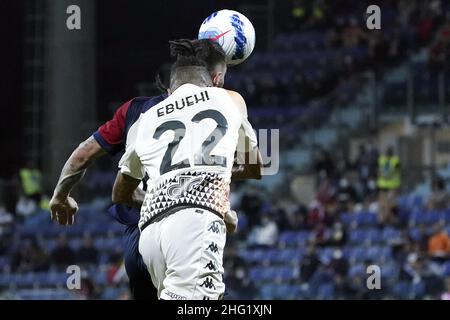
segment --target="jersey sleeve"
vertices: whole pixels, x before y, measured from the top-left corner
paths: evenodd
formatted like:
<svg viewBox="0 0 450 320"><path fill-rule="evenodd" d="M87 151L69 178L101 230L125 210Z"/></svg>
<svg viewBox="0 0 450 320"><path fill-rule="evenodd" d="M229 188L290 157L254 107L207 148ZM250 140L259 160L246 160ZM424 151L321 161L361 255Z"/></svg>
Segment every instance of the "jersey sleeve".
<svg viewBox="0 0 450 320"><path fill-rule="evenodd" d="M125 135L126 115L128 111L133 100L130 100L118 108L114 115L112 119L100 126L96 132L94 132L93 136L103 149L109 153L113 155L119 152L124 149Z"/></svg>
<svg viewBox="0 0 450 320"><path fill-rule="evenodd" d="M140 180L144 178L145 174L145 170L136 151L136 145L138 125L135 125L129 132L127 138L125 151L119 162L119 166L120 172L127 175ZM139 123L139 120L136 122Z"/></svg>
<svg viewBox="0 0 450 320"><path fill-rule="evenodd" d="M257 147L257 139L256 134L251 124L248 119L247 115L243 115L242 118L241 126L239 131L239 135L237 148L237 152L240 153L244 153L249 152L253 150Z"/></svg>
<svg viewBox="0 0 450 320"><path fill-rule="evenodd" d="M125 174L139 180L143 179L145 175L145 171L139 158L134 148L127 145L127 149L122 157L119 162L119 169L122 174Z"/></svg>

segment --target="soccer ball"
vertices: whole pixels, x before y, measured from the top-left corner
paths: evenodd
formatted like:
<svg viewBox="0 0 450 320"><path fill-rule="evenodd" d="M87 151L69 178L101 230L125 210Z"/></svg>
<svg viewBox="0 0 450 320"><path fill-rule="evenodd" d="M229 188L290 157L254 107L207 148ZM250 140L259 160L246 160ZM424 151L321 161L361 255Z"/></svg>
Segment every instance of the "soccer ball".
<svg viewBox="0 0 450 320"><path fill-rule="evenodd" d="M228 65L236 65L247 59L253 51L255 44L255 31L253 26L249 19L239 12L231 10L221 10L213 13L205 19L200 27L198 38L203 39L207 38L218 42L222 47L226 54L226 61Z"/></svg>

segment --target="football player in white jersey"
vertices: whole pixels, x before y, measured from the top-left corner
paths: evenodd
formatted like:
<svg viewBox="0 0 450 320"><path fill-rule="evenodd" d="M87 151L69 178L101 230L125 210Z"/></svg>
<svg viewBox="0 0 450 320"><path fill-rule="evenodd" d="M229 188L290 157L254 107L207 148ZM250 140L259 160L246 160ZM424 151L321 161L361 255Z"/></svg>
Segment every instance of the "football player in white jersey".
<svg viewBox="0 0 450 320"><path fill-rule="evenodd" d="M255 133L247 118L245 100L237 93L220 88L226 71L225 59L222 65L223 70L212 77L204 60L211 50L217 50L210 40L196 41L183 40L171 42L171 52L178 57L171 70L170 96L141 115L136 131L127 141L126 151L119 163L120 171L113 189L113 198L118 202L129 202L135 189L146 173L151 182L141 209L139 250L148 269L160 299L168 300L179 299L221 299L225 290L223 279L223 254L226 238L226 224L224 220L230 210L229 197L229 188L235 156L243 160L243 153L250 153L250 158L259 160L241 167L241 172L234 172L234 178L251 176L261 178L261 164Z"/></svg>

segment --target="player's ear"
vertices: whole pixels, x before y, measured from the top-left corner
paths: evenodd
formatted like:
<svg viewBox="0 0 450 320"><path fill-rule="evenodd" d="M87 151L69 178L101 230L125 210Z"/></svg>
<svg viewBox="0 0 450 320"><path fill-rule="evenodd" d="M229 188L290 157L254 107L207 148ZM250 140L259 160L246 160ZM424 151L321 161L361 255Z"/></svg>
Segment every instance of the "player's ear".
<svg viewBox="0 0 450 320"><path fill-rule="evenodd" d="M224 80L223 73L219 71L219 72L214 73L212 78L213 86L216 87L222 88L224 84Z"/></svg>

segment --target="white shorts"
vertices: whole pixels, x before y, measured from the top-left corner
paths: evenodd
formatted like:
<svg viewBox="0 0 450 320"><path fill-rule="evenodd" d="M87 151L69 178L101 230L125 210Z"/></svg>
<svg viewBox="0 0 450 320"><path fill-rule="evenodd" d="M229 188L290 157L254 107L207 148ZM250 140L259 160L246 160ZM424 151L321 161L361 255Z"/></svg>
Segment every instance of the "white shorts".
<svg viewBox="0 0 450 320"><path fill-rule="evenodd" d="M158 291L158 298L165 300L216 300L222 298L225 290L223 279L223 252L226 240L226 227L223 219L208 210L199 208L187 208L178 211L162 219L147 226L141 233L139 244L139 250L151 276L153 283Z"/></svg>

